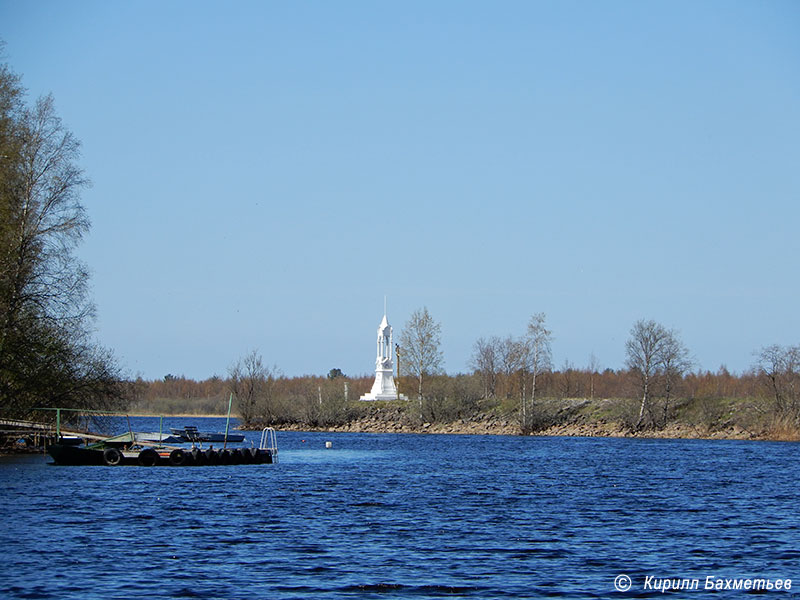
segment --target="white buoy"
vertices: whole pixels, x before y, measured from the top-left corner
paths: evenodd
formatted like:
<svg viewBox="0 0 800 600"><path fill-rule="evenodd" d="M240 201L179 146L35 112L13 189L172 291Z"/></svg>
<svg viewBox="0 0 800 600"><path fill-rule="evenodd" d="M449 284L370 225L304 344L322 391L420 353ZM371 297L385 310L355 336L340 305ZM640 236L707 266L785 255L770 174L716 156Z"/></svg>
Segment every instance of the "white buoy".
<svg viewBox="0 0 800 600"><path fill-rule="evenodd" d="M332 448L332 443L331 441L327 441L325 444L325 447L329 449Z"/></svg>

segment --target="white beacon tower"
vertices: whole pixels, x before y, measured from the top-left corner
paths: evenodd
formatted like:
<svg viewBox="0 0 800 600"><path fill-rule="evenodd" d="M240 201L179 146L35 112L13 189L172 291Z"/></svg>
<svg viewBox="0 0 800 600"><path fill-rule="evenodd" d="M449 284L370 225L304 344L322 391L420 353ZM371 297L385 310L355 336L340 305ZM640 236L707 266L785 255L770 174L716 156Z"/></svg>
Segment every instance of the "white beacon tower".
<svg viewBox="0 0 800 600"><path fill-rule="evenodd" d="M360 398L361 401L407 399L404 395L399 395L393 378L393 351L392 330L385 313L378 328L377 339L376 376L371 391Z"/></svg>

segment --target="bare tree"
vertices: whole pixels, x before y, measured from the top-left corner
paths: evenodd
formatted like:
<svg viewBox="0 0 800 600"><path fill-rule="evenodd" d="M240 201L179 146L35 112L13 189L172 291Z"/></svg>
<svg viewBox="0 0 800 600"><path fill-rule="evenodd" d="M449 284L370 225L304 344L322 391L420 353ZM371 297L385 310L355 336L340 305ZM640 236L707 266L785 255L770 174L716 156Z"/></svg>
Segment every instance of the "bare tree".
<svg viewBox="0 0 800 600"><path fill-rule="evenodd" d="M530 373L531 379L531 387L530 400L526 402L524 387L521 401L522 425L523 432L527 432L531 425L531 419L536 393L538 377L552 368L552 355L551 350L552 332L545 327L546 317L544 313L536 313L531 318L528 324L526 335L523 340L525 350L523 354L527 369Z"/></svg>
<svg viewBox="0 0 800 600"><path fill-rule="evenodd" d="M589 373L589 377L590 399L593 400L594 398L594 388L595 376L599 373L600 365L598 360L594 353L591 353L587 369Z"/></svg>
<svg viewBox="0 0 800 600"><path fill-rule="evenodd" d="M89 221L79 201L79 191L89 183L75 163L80 145L55 114L52 96L47 96L37 101L33 108L25 111L21 137L20 166L7 199L14 242L5 247L1 258L4 276L4 319L0 337L0 349L6 340L8 334L21 320L34 318L49 324L70 329L83 324L92 314L93 308L86 295L87 269L73 256L73 251L89 228Z"/></svg>
<svg viewBox="0 0 800 600"><path fill-rule="evenodd" d="M441 329L440 324L434 321L427 308L423 307L414 311L405 325L401 334L400 343L403 354L403 370L417 380L418 386L418 395L420 402L424 396L423 382L425 378L442 372L443 356L440 349L441 341Z"/></svg>
<svg viewBox="0 0 800 600"><path fill-rule="evenodd" d="M528 385L529 379L532 379L532 388L535 390L535 376L531 377L532 364L532 350L529 338L523 337L515 341L515 350L517 365L517 369L516 373L521 406L522 422L526 424L525 413L527 401Z"/></svg>
<svg viewBox="0 0 800 600"><path fill-rule="evenodd" d="M502 342L498 336L493 336L487 339L482 337L477 340L473 347L473 352L471 360L471 367L480 375L483 386L484 393L484 398L494 398L496 394L497 381L497 377L500 366L500 347Z"/></svg>
<svg viewBox="0 0 800 600"><path fill-rule="evenodd" d="M776 417L780 418L787 417L794 419L800 419L800 346L789 346L771 345L761 349L757 355L756 370L773 399L773 411Z"/></svg>
<svg viewBox="0 0 800 600"><path fill-rule="evenodd" d="M505 396L507 400L513 396L513 376L521 367L522 354L519 342L513 336L509 335L504 338L498 340L497 350L500 368L504 376Z"/></svg>
<svg viewBox="0 0 800 600"><path fill-rule="evenodd" d="M675 330L669 330L663 344L659 364L663 379L664 400L663 405L663 426L666 427L668 420L670 403L675 386L682 381L685 374L692 367L693 363L688 350Z"/></svg>
<svg viewBox="0 0 800 600"><path fill-rule="evenodd" d="M662 365L665 349L670 337L670 332L663 326L652 320L640 320L635 323L630 332L630 337L626 343L627 363L628 368L638 375L642 397L638 417L634 427L638 430L643 422L645 411L652 412L651 399L655 380Z"/></svg>
<svg viewBox="0 0 800 600"><path fill-rule="evenodd" d="M276 376L276 369L270 369L263 364L263 360L258 350L252 350L229 368L229 386L237 401L238 411L244 425L249 426L258 419L262 419L268 423L274 422L274 414L272 398L273 386Z"/></svg>
<svg viewBox="0 0 800 600"><path fill-rule="evenodd" d="M561 367L558 380L558 395L562 398L578 397L580 391L581 383L578 377L574 365L566 357Z"/></svg>

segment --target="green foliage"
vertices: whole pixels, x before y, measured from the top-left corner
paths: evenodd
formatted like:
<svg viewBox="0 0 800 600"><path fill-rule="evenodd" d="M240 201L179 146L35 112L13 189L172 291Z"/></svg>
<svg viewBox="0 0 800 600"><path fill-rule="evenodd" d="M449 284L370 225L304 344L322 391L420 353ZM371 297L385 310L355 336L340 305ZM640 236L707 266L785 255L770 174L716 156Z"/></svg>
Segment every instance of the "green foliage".
<svg viewBox="0 0 800 600"><path fill-rule="evenodd" d="M344 373L338 368L334 368L329 371L328 376L327 374L328 379L335 379L341 377L345 377Z"/></svg>

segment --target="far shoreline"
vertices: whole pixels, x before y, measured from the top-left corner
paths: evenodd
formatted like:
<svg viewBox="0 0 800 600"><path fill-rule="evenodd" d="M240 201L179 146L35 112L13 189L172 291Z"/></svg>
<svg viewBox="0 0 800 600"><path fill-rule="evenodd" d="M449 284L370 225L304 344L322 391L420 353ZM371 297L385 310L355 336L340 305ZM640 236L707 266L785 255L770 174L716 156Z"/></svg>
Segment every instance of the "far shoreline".
<svg viewBox="0 0 800 600"><path fill-rule="evenodd" d="M800 434L795 432L787 433L752 432L736 425L713 431L687 423L673 423L663 429L632 431L617 422L598 421L579 424L554 425L540 431L525 434L521 433L518 425L512 421L493 418L475 421L461 421L442 423L425 423L415 426L404 423L363 418L338 425L321 425L317 426L299 423L273 425L277 432L285 431L339 433L388 433L444 435L505 435L525 437L562 437L656 439L691 439L800 442ZM160 415L149 413L135 414L131 412L130 417L145 418L179 418L183 419L202 418L226 419L227 414L207 414L181 413ZM260 431L265 425L244 428L240 425L235 428L241 431ZM240 421L240 416L232 413L231 418Z"/></svg>
<svg viewBox="0 0 800 600"><path fill-rule="evenodd" d="M518 426L509 422L492 423L488 421L461 423L425 423L419 426L402 425L398 423L366 423L355 421L345 425L333 426L311 426L303 424L284 424L275 426L276 432L319 433L403 434L412 435L461 435L504 436L550 438L588 438L686 440L764 442L800 443L800 435L757 434L735 426L730 428L712 432L704 431L695 426L681 423L673 424L662 430L626 431L619 423L595 423L552 426L544 430L523 435ZM0 458L25 454L29 455L43 453L42 447L10 448L0 449ZM226 418L227 415L163 415L167 417L188 418ZM240 431L260 431L263 426L246 428L236 427ZM154 415L129 415L140 417L154 417Z"/></svg>
<svg viewBox="0 0 800 600"><path fill-rule="evenodd" d="M736 427L711 432L686 424L673 424L662 430L627 431L619 423L598 423L579 425L556 425L543 430L525 435L521 433L516 425L502 425L492 426L488 423L475 422L466 424L442 423L426 423L417 427L388 423L381 425L354 422L345 425L333 426L311 426L304 424L284 424L275 427L277 432L344 433L449 435L502 435L522 437L622 438L629 439L665 439L750 441L773 442L800 442L800 437L791 435L758 434ZM257 431L261 428L254 428L249 430Z"/></svg>

